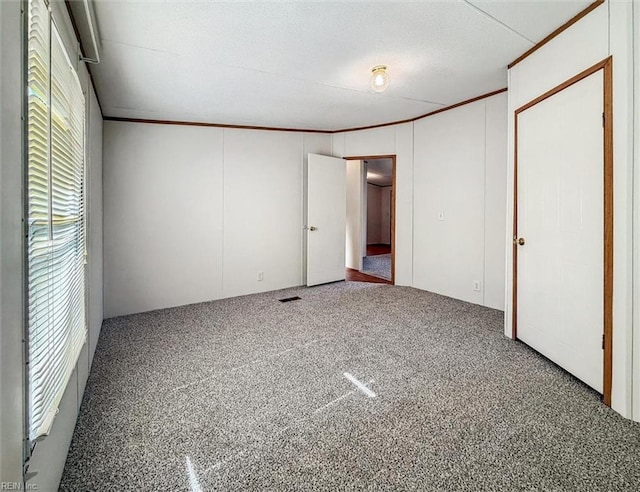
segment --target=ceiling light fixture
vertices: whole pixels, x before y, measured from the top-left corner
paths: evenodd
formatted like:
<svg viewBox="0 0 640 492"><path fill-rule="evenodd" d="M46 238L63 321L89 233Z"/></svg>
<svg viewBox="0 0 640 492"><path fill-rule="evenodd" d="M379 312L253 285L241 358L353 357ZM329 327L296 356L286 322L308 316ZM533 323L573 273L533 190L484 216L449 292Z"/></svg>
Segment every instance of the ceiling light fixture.
<svg viewBox="0 0 640 492"><path fill-rule="evenodd" d="M379 65L372 68L371 71L372 72L370 84L371 88L374 92L380 93L387 89L389 85L390 80L389 76L386 71L388 68L384 65Z"/></svg>

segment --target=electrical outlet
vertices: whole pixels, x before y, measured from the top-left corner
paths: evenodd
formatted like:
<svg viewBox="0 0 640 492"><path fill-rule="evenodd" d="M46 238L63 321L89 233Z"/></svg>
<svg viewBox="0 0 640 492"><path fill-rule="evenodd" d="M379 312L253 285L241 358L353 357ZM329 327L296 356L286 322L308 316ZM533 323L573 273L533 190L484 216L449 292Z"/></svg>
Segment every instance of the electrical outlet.
<svg viewBox="0 0 640 492"><path fill-rule="evenodd" d="M264 272L260 271L258 271L257 274L257 281L263 281L264 279Z"/></svg>
<svg viewBox="0 0 640 492"><path fill-rule="evenodd" d="M473 291L478 291L478 293L481 289L481 285L480 281L477 281L477 280L473 282Z"/></svg>

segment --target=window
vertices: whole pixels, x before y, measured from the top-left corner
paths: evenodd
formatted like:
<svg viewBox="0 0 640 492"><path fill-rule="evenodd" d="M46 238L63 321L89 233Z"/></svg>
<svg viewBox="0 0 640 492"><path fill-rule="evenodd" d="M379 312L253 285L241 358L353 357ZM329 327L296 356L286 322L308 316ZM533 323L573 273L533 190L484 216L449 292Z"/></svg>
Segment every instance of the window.
<svg viewBox="0 0 640 492"><path fill-rule="evenodd" d="M27 88L27 209L28 231L27 243L28 347L28 415L29 438L31 442L48 433L86 337L85 304L85 202L84 198L85 154L85 101L78 77L71 63L44 0L28 0Z"/></svg>

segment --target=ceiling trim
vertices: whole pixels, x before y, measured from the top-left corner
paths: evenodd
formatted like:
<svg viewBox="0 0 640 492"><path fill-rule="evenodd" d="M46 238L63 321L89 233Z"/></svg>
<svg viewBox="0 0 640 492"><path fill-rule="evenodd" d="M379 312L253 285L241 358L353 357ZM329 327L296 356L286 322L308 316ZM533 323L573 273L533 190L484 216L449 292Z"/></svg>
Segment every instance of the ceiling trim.
<svg viewBox="0 0 640 492"><path fill-rule="evenodd" d="M451 105L419 116L403 120L368 126L343 129L330 132L331 133L338 133L362 130L377 128L400 124L412 122L416 121L420 119L435 115L439 113L454 109L464 105L472 103L507 91L507 87L500 89Z"/></svg>
<svg viewBox="0 0 640 492"><path fill-rule="evenodd" d="M510 69L536 51L570 27L588 14L599 6L605 3L605 0L596 0L561 26L535 45L509 64L507 68Z"/></svg>
<svg viewBox="0 0 640 492"><path fill-rule="evenodd" d="M412 122L446 111L490 97L507 91L507 88L502 88L440 109L415 117L408 119L367 126L335 130L304 129L296 128L284 128L265 126L241 125L237 125L218 123L199 122L172 120L161 120L121 117L103 116L103 120L108 121L137 123L156 124L188 126L210 127L221 128L256 130L311 133L332 134L377 128L395 125Z"/></svg>
<svg viewBox="0 0 640 492"><path fill-rule="evenodd" d="M155 124L171 125L190 126L224 128L234 129L257 130L293 132L316 133L330 134L335 133L335 131L327 130L309 129L289 128L284 128L264 126L242 125L237 125L218 123L184 121L144 119L138 118L104 116L103 120L109 121Z"/></svg>
<svg viewBox="0 0 640 492"><path fill-rule="evenodd" d="M371 159L369 160L380 159L394 159L397 157L396 154L385 154L385 155L363 156L343 156L342 158L345 160L364 160Z"/></svg>

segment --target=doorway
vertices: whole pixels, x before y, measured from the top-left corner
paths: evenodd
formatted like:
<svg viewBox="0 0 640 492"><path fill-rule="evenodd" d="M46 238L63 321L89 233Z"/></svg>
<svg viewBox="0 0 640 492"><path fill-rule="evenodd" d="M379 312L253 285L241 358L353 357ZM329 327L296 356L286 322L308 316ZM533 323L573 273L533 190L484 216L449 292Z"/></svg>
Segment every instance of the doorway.
<svg viewBox="0 0 640 492"><path fill-rule="evenodd" d="M346 247L346 279L353 281L394 284L395 246L395 155L384 155L382 156L364 156L344 157L347 161L347 202Z"/></svg>

